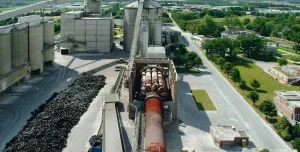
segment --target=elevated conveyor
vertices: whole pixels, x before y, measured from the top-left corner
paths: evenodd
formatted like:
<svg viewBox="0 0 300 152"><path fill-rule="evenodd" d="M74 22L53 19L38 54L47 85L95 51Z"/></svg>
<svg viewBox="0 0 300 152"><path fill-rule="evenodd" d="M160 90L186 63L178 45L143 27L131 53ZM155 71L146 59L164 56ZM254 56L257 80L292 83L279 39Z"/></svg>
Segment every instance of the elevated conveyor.
<svg viewBox="0 0 300 152"><path fill-rule="evenodd" d="M140 29L141 23L142 13L144 4L144 0L140 0L138 6L137 14L136 18L134 31L132 45L130 53L130 57L129 68L130 70L133 64L133 62L137 52L138 41Z"/></svg>

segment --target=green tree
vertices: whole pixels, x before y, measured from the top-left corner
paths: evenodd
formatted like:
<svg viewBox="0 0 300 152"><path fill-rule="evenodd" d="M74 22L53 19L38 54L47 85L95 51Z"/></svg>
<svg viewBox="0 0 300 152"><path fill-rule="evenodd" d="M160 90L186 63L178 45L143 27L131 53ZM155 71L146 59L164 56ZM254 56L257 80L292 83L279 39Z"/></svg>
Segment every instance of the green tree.
<svg viewBox="0 0 300 152"><path fill-rule="evenodd" d="M247 85L245 81L243 80L241 80L241 82L239 86L239 87L243 92L244 95L244 91L247 87Z"/></svg>
<svg viewBox="0 0 300 152"><path fill-rule="evenodd" d="M292 143L294 149L298 150L299 152L300 148L300 137L298 137L294 139Z"/></svg>
<svg viewBox="0 0 300 152"><path fill-rule="evenodd" d="M241 50L246 57L251 58L257 59L258 58L264 55L265 45L264 40L260 38L253 34L242 34L237 37L237 40L240 46Z"/></svg>
<svg viewBox="0 0 300 152"><path fill-rule="evenodd" d="M249 24L250 23L250 19L248 18L244 18L243 23L245 25Z"/></svg>
<svg viewBox="0 0 300 152"><path fill-rule="evenodd" d="M267 149L264 149L260 150L260 152L269 152L269 150Z"/></svg>
<svg viewBox="0 0 300 152"><path fill-rule="evenodd" d="M228 76L229 78L229 75L233 67L233 65L229 62L225 62L221 68Z"/></svg>
<svg viewBox="0 0 300 152"><path fill-rule="evenodd" d="M251 91L248 95L247 97L250 98L253 104L254 106L255 104L259 99L259 94L257 92L253 91Z"/></svg>
<svg viewBox="0 0 300 152"><path fill-rule="evenodd" d="M292 127L292 134L294 138L299 137L300 137L300 125L298 123L293 126Z"/></svg>
<svg viewBox="0 0 300 152"><path fill-rule="evenodd" d="M282 116L276 124L275 127L280 131L284 130L286 127L292 127L292 124L291 124L286 116L283 116L283 118Z"/></svg>
<svg viewBox="0 0 300 152"><path fill-rule="evenodd" d="M280 136L286 141L290 141L292 138L291 134L290 133L290 127L286 127L283 131L279 132Z"/></svg>
<svg viewBox="0 0 300 152"><path fill-rule="evenodd" d="M272 118L273 116L277 116L277 110L275 104L270 100L265 100L260 104L259 108L261 112L267 116L267 120L270 116Z"/></svg>
<svg viewBox="0 0 300 152"><path fill-rule="evenodd" d="M230 73L231 78L236 84L236 82L240 82L241 81L241 77L239 69L235 68L233 68Z"/></svg>
<svg viewBox="0 0 300 152"><path fill-rule="evenodd" d="M285 59L281 58L282 59L278 59L279 66L287 65L288 63L289 62Z"/></svg>
<svg viewBox="0 0 300 152"><path fill-rule="evenodd" d="M226 61L224 58L220 57L216 59L215 60L216 64L220 66L224 66L223 65Z"/></svg>
<svg viewBox="0 0 300 152"><path fill-rule="evenodd" d="M256 89L260 88L260 83L255 79L253 79L250 83L254 90L258 90Z"/></svg>
<svg viewBox="0 0 300 152"><path fill-rule="evenodd" d="M191 67L190 68L197 66L202 65L202 61L201 58L196 54L198 53L193 52L189 52L187 55L186 59L186 63L187 67Z"/></svg>

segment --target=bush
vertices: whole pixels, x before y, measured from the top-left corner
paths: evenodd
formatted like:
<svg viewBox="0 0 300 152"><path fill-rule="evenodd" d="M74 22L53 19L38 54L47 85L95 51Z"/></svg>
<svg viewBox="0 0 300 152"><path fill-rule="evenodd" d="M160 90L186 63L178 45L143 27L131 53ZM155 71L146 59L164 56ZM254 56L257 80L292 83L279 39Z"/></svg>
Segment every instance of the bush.
<svg viewBox="0 0 300 152"><path fill-rule="evenodd" d="M253 91L249 93L247 97L250 98L254 105L259 99L259 94L257 92Z"/></svg>
<svg viewBox="0 0 300 152"><path fill-rule="evenodd" d="M260 150L260 152L269 152L269 150L267 149L264 149Z"/></svg>
<svg viewBox="0 0 300 152"><path fill-rule="evenodd" d="M293 138L292 137L290 133L290 128L288 127L286 127L283 131L279 132L279 134L285 141L289 141Z"/></svg>
<svg viewBox="0 0 300 152"><path fill-rule="evenodd" d="M294 149L298 150L299 152L300 148L300 137L298 137L294 139L292 143Z"/></svg>
<svg viewBox="0 0 300 152"><path fill-rule="evenodd" d="M283 58L279 59L278 60L279 66L287 65L288 63L289 62L285 59L281 59Z"/></svg>

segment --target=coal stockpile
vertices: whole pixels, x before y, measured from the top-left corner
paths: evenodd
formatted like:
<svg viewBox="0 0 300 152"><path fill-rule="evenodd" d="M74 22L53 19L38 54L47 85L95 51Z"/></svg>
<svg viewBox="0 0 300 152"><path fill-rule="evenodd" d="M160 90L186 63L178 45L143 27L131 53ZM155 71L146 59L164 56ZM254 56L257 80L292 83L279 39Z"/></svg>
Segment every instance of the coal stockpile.
<svg viewBox="0 0 300 152"><path fill-rule="evenodd" d="M6 151L9 152L58 152L63 150L67 143L67 138L69 133L74 126L79 122L80 118L87 110L89 106L93 99L98 93L105 85L105 76L94 76L86 74L83 74L80 78L76 79L67 89L59 93L54 95L36 110L32 113L32 117L28 121L28 123L19 134L12 139L6 146Z"/></svg>

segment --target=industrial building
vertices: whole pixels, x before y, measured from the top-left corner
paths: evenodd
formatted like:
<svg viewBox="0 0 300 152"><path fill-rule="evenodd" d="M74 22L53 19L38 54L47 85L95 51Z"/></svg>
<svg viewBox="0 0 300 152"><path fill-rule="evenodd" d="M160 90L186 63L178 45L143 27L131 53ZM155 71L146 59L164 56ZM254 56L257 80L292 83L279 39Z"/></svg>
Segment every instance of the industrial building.
<svg viewBox="0 0 300 152"><path fill-rule="evenodd" d="M299 122L300 120L300 92L298 91L285 91L281 90L283 91L274 91L274 102L277 108L280 113L288 118L292 123Z"/></svg>
<svg viewBox="0 0 300 152"><path fill-rule="evenodd" d="M44 62L48 62L53 63L54 57L54 23L48 18L42 18L36 14L32 16L27 16L18 18L18 23L12 25L4 26L0 27L0 67L0 92L2 92L17 82L25 78L29 78L31 72L36 71L42 74L43 70Z"/></svg>
<svg viewBox="0 0 300 152"><path fill-rule="evenodd" d="M294 84L299 84L300 80L300 68L297 66L285 66L279 67L280 66L276 67L272 67L270 70L269 74L275 78L275 79L284 84L291 84L296 85Z"/></svg>
<svg viewBox="0 0 300 152"><path fill-rule="evenodd" d="M112 17L101 17L101 0L97 0L95 1L91 0L87 0L85 6L86 4L86 11L73 11L61 14L61 41L63 42L60 46L61 51L69 53L80 52L105 53L111 52L114 47L114 22Z"/></svg>

